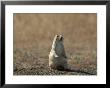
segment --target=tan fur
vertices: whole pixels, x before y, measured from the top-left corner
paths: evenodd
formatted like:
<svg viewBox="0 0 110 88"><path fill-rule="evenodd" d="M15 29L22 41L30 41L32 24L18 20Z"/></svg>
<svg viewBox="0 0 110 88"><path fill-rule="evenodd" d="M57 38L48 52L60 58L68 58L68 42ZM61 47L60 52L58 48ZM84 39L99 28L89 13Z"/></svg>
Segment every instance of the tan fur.
<svg viewBox="0 0 110 88"><path fill-rule="evenodd" d="M56 35L54 38L51 51L50 50L49 59L49 64L50 68L55 69L60 69L58 70L67 69L67 60L65 52L63 43L63 39L64 39L62 35Z"/></svg>

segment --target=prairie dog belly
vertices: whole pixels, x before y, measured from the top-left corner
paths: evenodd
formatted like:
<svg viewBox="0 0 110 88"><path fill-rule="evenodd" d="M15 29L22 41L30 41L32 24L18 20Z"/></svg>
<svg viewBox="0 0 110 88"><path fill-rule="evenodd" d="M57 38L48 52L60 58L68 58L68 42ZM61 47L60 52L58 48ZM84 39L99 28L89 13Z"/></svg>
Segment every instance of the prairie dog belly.
<svg viewBox="0 0 110 88"><path fill-rule="evenodd" d="M67 58L60 56L58 56L54 53L50 53L49 56L49 67L50 65L50 64L54 64L58 65L56 64L60 65L61 64L62 65L67 64Z"/></svg>

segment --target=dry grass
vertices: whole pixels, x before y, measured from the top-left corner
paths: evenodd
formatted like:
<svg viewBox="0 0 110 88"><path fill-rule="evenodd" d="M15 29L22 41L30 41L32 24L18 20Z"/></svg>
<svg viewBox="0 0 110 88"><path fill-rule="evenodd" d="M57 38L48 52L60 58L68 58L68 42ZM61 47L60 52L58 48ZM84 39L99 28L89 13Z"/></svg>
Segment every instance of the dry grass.
<svg viewBox="0 0 110 88"><path fill-rule="evenodd" d="M94 13L85 14L81 13L83 14L14 14L14 75L63 75L87 75L87 74L75 71L74 72L60 71L54 70L50 70L48 66L48 55L50 51L53 39L56 34L62 34L64 37L64 44L66 52L68 58L68 62L72 70L73 69L79 69L79 70L93 74L97 74L97 15Z"/></svg>

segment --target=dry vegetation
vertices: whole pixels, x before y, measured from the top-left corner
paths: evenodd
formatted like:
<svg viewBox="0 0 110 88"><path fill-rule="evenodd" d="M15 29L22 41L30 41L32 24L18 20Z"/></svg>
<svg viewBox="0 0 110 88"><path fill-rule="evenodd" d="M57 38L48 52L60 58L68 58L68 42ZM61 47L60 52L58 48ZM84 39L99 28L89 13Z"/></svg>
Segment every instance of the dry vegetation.
<svg viewBox="0 0 110 88"><path fill-rule="evenodd" d="M97 16L95 13L83 14L23 14L19 13L21 14L14 14L14 75L84 75L97 74ZM62 34L64 37L64 44L66 53L68 58L68 62L71 68L71 69L76 70L77 68L77 71L70 71L72 72L65 71L61 71L53 70L49 69L48 64L48 55L50 51L53 39L56 34ZM91 74L86 74L89 73Z"/></svg>

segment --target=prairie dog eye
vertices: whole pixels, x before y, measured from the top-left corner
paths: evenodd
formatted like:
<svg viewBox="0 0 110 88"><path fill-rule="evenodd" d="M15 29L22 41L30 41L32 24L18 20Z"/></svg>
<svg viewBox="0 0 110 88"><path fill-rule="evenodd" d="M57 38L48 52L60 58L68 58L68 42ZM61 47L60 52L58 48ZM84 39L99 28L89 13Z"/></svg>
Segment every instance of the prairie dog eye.
<svg viewBox="0 0 110 88"><path fill-rule="evenodd" d="M59 35L55 35L54 40L59 40Z"/></svg>

